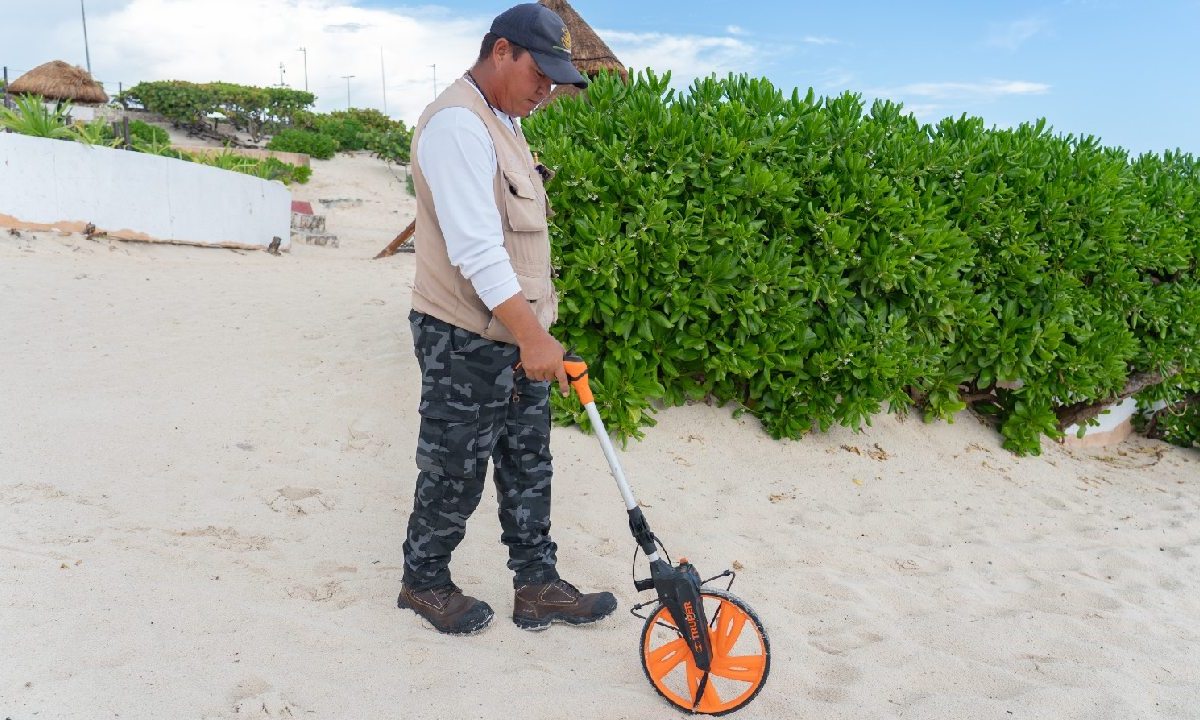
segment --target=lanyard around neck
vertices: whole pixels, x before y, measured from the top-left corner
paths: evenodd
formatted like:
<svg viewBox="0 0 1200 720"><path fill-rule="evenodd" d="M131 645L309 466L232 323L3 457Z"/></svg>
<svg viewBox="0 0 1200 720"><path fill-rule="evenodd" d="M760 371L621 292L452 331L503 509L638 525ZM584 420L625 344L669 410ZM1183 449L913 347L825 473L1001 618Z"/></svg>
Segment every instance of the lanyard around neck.
<svg viewBox="0 0 1200 720"><path fill-rule="evenodd" d="M491 104L483 90L470 71L467 71L464 76L475 88L479 93L487 106L494 113L502 112ZM512 117L505 113L504 113L506 117Z"/></svg>
<svg viewBox="0 0 1200 720"><path fill-rule="evenodd" d="M514 134L523 138L523 134L519 124L513 116L499 110L491 104L486 95L470 71L467 71L463 76L476 89L487 106L494 114L503 114L508 120Z"/></svg>

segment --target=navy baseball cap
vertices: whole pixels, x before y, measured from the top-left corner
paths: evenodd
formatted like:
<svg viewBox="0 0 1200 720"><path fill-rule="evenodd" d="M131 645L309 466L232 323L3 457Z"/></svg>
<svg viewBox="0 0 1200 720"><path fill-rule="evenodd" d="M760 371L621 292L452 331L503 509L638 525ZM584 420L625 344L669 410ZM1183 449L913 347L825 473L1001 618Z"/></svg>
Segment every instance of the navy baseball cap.
<svg viewBox="0 0 1200 720"><path fill-rule="evenodd" d="M555 84L568 84L585 89L589 82L581 75L572 62L572 42L570 33L559 15L548 8L537 3L518 4L494 18L490 32L530 51L540 70Z"/></svg>

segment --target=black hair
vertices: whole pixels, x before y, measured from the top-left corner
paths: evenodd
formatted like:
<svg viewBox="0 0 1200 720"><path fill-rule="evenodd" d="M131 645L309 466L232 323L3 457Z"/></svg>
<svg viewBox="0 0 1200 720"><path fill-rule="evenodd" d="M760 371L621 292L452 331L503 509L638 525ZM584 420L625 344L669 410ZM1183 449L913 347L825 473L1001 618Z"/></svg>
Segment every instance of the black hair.
<svg viewBox="0 0 1200 720"><path fill-rule="evenodd" d="M479 55L477 61L482 62L490 57L496 43L502 37L489 31L484 37L482 41ZM513 60L519 59L527 49L510 41L509 42L513 50Z"/></svg>

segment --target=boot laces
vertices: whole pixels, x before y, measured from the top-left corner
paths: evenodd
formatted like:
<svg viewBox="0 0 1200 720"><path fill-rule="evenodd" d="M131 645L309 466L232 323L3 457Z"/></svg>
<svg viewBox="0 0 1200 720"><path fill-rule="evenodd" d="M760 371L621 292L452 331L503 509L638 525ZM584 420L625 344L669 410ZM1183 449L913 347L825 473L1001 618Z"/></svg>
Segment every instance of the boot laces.
<svg viewBox="0 0 1200 720"><path fill-rule="evenodd" d="M564 590L569 596L578 599L582 594L575 586L567 581L560 578L553 582L552 585L556 586Z"/></svg>
<svg viewBox="0 0 1200 720"><path fill-rule="evenodd" d="M446 600L456 594L460 594L462 592L460 588L453 583L450 583L433 589L434 596L439 598L439 600Z"/></svg>

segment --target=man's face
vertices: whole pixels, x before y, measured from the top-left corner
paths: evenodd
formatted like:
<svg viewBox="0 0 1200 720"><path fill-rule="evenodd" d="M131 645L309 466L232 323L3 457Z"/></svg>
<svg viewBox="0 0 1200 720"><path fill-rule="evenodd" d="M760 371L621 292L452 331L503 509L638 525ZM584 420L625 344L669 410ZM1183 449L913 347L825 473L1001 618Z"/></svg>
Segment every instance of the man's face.
<svg viewBox="0 0 1200 720"><path fill-rule="evenodd" d="M513 59L513 46L501 38L496 44L505 43L505 48L496 47L496 53L498 62L497 77L499 81L498 108L511 116L526 117L547 98L552 88L551 80L540 71L532 55L528 52L522 52L519 58Z"/></svg>

